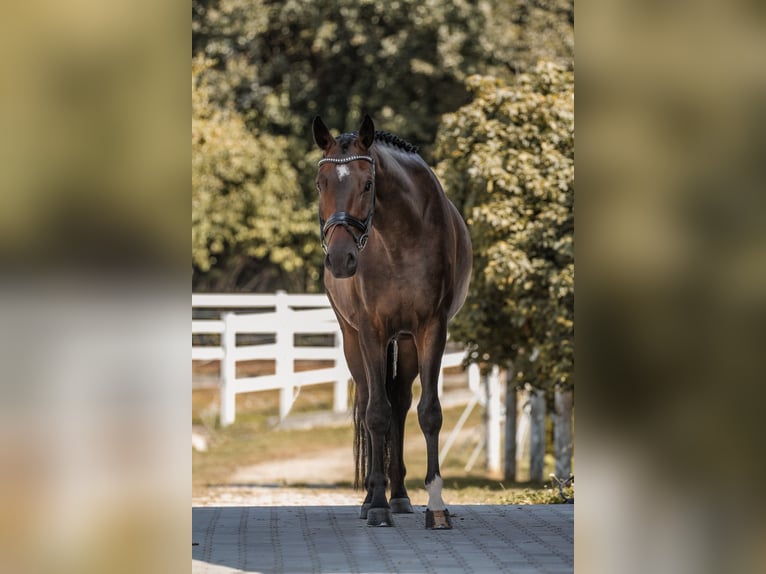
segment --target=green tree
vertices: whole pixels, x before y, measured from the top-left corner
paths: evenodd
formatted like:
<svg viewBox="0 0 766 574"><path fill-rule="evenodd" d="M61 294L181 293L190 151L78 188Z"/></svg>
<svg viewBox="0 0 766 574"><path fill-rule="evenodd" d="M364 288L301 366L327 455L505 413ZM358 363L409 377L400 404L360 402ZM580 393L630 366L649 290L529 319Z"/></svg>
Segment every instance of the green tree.
<svg viewBox="0 0 766 574"><path fill-rule="evenodd" d="M211 64L197 58L192 63L192 267L197 279L196 286L199 290L233 290L237 287L257 289L285 283L284 272L294 279L308 274L312 279L297 287L303 290L316 283L318 265L313 265L320 250L317 245L313 209L305 204L297 183L297 174L287 158L285 138L251 132L237 111L231 108L221 109L211 104L209 94L210 88L200 74Z"/></svg>
<svg viewBox="0 0 766 574"><path fill-rule="evenodd" d="M311 147L308 125L313 116L320 113L329 125L344 129L358 124L363 112L369 113L390 131L419 143L432 141L442 112L454 110L469 99L463 81L468 74L480 71L479 64L485 59L482 46L473 39L481 36L484 16L474 3L450 0L399 0L381 3L370 0L302 1L222 0L210 6L197 5L194 22L193 50L219 62L208 74L217 90L212 96L218 101L232 101L250 123L255 122L270 132L293 136L304 143L303 152Z"/></svg>
<svg viewBox="0 0 766 574"><path fill-rule="evenodd" d="M201 53L218 63L209 73L217 102L232 101L246 119L273 133L294 136L305 143L310 118L320 113L330 126L356 126L363 112L369 113L388 130L419 144L432 144L441 115L453 111L470 99L464 80L471 74L482 73L506 78L532 67L539 58L571 63L573 55L573 0L485 0L477 3L464 0L394 0L385 3L372 0L344 0L305 2L301 0L194 0L193 5L193 55Z"/></svg>
<svg viewBox="0 0 766 574"><path fill-rule="evenodd" d="M539 61L551 61L571 71L574 61L574 0L493 0L482 4L487 14L484 33L476 39L483 44L483 49L489 56L489 64L482 73L494 75L505 72L504 77L508 80L508 70L514 75L518 73L531 72Z"/></svg>
<svg viewBox="0 0 766 574"><path fill-rule="evenodd" d="M491 77L472 76L467 83L475 99L455 113L444 116L437 140L438 175L470 226L474 249L474 269L471 288L466 304L451 326L451 336L468 344L479 360L500 364L512 364L518 382L529 381L541 388L573 385L574 286L573 213L574 179L574 93L573 73L554 63L541 63L529 74L520 74L511 86Z"/></svg>

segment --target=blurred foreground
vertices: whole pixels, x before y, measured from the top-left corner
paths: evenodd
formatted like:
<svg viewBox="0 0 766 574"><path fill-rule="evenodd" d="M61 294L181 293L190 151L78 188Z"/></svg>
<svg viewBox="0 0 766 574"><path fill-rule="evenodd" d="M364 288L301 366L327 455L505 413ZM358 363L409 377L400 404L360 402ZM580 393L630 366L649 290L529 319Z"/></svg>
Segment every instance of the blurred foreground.
<svg viewBox="0 0 766 574"><path fill-rule="evenodd" d="M766 112L765 19L762 3L651 3L603 2L578 4L577 57L577 281L578 425L577 571L592 573L675 573L764 572L766 523L759 482L764 473L762 414L765 397L763 358L766 339L766 167L763 156Z"/></svg>
<svg viewBox="0 0 766 574"><path fill-rule="evenodd" d="M188 420L188 342L177 334L175 318L178 313L188 330L188 302L139 284L95 282L57 283L55 291L33 284L6 286L0 295L0 364L3 368L0 389L0 485L0 571L9 573L46 572L86 574L92 572L173 572L172 561L181 549L188 551L188 534L181 525L188 510L189 487Z"/></svg>

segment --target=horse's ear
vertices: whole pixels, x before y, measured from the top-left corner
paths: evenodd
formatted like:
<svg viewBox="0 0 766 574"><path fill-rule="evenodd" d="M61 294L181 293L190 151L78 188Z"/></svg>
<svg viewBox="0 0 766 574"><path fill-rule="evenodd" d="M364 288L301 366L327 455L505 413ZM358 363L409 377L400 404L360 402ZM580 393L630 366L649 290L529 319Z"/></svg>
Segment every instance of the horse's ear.
<svg viewBox="0 0 766 574"><path fill-rule="evenodd" d="M369 115L366 113L359 129L359 137L361 141L365 148L369 149L372 144L373 144L375 136L375 129L373 121Z"/></svg>
<svg viewBox="0 0 766 574"><path fill-rule="evenodd" d="M312 127L314 140L319 148L325 151L331 146L334 140L329 130L321 118L318 114L313 121Z"/></svg>

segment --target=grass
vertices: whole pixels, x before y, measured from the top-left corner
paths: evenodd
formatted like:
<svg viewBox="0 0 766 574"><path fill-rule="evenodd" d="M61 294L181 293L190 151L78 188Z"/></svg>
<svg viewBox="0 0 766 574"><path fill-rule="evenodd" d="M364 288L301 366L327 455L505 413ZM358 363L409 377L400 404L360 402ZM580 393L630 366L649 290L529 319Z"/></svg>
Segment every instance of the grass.
<svg viewBox="0 0 766 574"><path fill-rule="evenodd" d="M348 448L348 457L352 458L353 426L319 427L308 430L285 430L276 426L278 415L278 391L237 395L237 423L225 428L217 427L218 394L216 389L193 390L192 407L192 423L206 427L210 435L208 452L192 452L193 496L202 496L211 485L225 485L237 468L265 462L299 458L302 453ZM498 476L487 476L481 454L471 470L466 470L466 464L476 446L482 421L481 409L476 407L440 469L445 481L445 499L454 504L533 504L562 502L557 489L527 482L505 482ZM405 431L405 461L408 471L406 485L414 504L425 504L428 498L422 484L426 469L425 443L415 414L411 413L407 420ZM297 414L332 408L332 385L318 385L302 390L291 411ZM463 411L463 407L445 409L441 439L442 445ZM334 488L351 490L353 476L336 481ZM545 477L553 470L553 457L546 454ZM520 477L528 476L528 468L522 467L517 470Z"/></svg>

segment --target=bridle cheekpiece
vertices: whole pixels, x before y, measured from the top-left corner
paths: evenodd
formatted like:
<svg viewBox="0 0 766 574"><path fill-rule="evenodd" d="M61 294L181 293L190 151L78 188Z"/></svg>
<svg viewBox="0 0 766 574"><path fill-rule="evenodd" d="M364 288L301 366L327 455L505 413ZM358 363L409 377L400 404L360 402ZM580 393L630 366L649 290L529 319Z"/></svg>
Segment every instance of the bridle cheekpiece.
<svg viewBox="0 0 766 574"><path fill-rule="evenodd" d="M365 248L371 227L375 208L375 163L373 157L361 155L353 155L341 158L323 158L317 163L318 168L327 163L338 164L344 164L354 161L361 160L370 162L372 169L372 189L371 187L372 198L371 207L366 219L363 221L355 217L344 211L334 213L327 221L324 221L320 215L319 219L320 225L320 238L323 251L327 254L327 247L326 238L329 231L336 226L341 225L349 232L354 239L359 253ZM358 237L352 232L351 228L355 228L362 233Z"/></svg>

